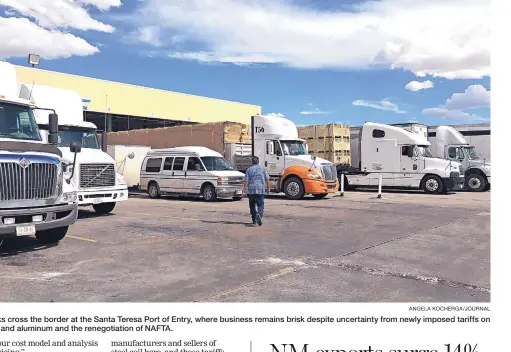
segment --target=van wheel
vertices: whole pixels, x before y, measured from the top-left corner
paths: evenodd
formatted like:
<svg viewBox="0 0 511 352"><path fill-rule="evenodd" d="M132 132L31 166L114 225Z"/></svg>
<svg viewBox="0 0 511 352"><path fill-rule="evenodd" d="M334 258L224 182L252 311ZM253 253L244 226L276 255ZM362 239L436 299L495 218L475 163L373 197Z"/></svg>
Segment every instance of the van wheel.
<svg viewBox="0 0 511 352"><path fill-rule="evenodd" d="M444 186L442 180L437 176L433 175L429 175L424 178L423 183L423 189L425 193L432 194L439 194L443 192L444 188Z"/></svg>
<svg viewBox="0 0 511 352"><path fill-rule="evenodd" d="M207 202L212 202L216 200L217 198L216 192L214 187L211 185L206 185L203 189L202 193L203 197L203 199Z"/></svg>
<svg viewBox="0 0 511 352"><path fill-rule="evenodd" d="M39 242L46 244L52 243L56 243L60 241L64 238L67 233L69 226L64 226L66 227L62 227L48 230L40 231L38 231L35 236Z"/></svg>
<svg viewBox="0 0 511 352"><path fill-rule="evenodd" d="M302 199L305 193L304 186L302 182L299 178L295 177L291 177L285 182L284 187L284 192L287 198L295 200Z"/></svg>
<svg viewBox="0 0 511 352"><path fill-rule="evenodd" d="M465 187L471 191L480 192L484 191L487 187L487 183L486 179L482 176L477 174L471 174L466 177L465 183Z"/></svg>
<svg viewBox="0 0 511 352"><path fill-rule="evenodd" d="M95 211L99 214L107 214L111 212L115 207L116 203L114 202L107 202L109 203L94 204L93 207Z"/></svg>
<svg viewBox="0 0 511 352"><path fill-rule="evenodd" d="M147 192L150 197L151 198L156 199L154 198L159 198L161 194L160 193L159 187L157 183L156 182L152 182L148 185L148 189Z"/></svg>

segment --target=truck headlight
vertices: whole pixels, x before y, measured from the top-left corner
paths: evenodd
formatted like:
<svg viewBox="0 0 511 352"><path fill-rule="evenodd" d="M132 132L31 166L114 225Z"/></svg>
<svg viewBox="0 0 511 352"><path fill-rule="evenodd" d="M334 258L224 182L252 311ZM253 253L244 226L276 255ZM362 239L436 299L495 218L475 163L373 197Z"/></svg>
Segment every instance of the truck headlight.
<svg viewBox="0 0 511 352"><path fill-rule="evenodd" d="M76 201L77 197L77 195L75 191L71 191L73 192L64 192L59 198L60 202L65 203L72 203Z"/></svg>
<svg viewBox="0 0 511 352"><path fill-rule="evenodd" d="M120 174L117 174L116 177L116 184L118 185L125 186L126 184L124 176Z"/></svg>
<svg viewBox="0 0 511 352"><path fill-rule="evenodd" d="M308 173L307 176L308 178L313 179L321 179L321 176L319 174L313 173Z"/></svg>
<svg viewBox="0 0 511 352"><path fill-rule="evenodd" d="M458 178L460 175L460 173L458 172L451 172L450 175L451 178Z"/></svg>

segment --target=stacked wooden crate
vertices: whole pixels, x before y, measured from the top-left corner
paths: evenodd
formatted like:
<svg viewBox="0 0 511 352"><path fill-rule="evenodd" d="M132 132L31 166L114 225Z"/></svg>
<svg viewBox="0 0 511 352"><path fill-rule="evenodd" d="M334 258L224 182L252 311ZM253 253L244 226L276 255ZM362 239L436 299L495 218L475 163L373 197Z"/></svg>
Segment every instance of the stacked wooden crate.
<svg viewBox="0 0 511 352"><path fill-rule="evenodd" d="M150 129L143 129L108 133L108 145L131 145L148 146L154 149L187 146L203 146L209 148L218 152L223 153L225 143L239 142L250 144L251 140L250 126L245 124L230 122L219 122L213 123L199 124Z"/></svg>
<svg viewBox="0 0 511 352"><path fill-rule="evenodd" d="M335 164L351 164L350 145L350 126L343 124L327 124L323 125L315 125L299 127L298 128L299 137L306 140L309 148L309 154L328 160Z"/></svg>

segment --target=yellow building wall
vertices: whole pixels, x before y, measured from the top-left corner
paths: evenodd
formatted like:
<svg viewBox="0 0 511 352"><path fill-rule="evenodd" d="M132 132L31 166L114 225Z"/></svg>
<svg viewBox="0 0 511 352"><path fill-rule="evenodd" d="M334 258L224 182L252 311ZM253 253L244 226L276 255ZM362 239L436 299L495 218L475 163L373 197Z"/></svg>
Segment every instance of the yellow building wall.
<svg viewBox="0 0 511 352"><path fill-rule="evenodd" d="M204 123L209 122L229 121L250 124L250 116L261 113L261 107L259 106L185 94L97 79L19 66L15 66L18 82L28 84L37 84L75 90L84 98L89 98L90 100L87 110L97 112L109 112L114 114Z"/></svg>

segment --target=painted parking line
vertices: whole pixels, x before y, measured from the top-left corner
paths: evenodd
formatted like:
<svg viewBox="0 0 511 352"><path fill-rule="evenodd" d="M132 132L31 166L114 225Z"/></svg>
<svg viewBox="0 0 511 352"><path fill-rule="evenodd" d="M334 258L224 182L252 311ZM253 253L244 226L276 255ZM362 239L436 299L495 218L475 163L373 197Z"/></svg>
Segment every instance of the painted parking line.
<svg viewBox="0 0 511 352"><path fill-rule="evenodd" d="M65 238L71 238L77 240L89 242L93 243L97 243L97 241L95 240L81 237L69 235L66 235Z"/></svg>

